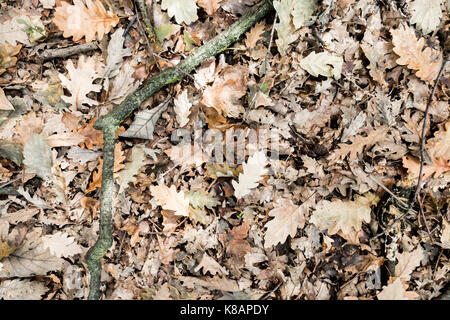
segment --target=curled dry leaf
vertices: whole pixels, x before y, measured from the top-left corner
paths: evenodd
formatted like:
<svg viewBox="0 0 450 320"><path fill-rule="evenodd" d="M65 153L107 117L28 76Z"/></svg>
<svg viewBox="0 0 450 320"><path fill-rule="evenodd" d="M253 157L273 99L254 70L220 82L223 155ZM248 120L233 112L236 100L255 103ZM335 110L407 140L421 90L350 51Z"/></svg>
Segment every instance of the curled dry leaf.
<svg viewBox="0 0 450 320"><path fill-rule="evenodd" d="M78 41L82 38L85 37L87 43L96 39L101 40L105 34L109 33L113 27L117 25L119 19L117 15L111 12L106 10L100 0L85 0L86 5L80 0L73 0L74 4L72 5L64 1L59 2L60 5L56 7L53 21L59 29L63 31L63 35L65 38L72 36L74 41Z"/></svg>

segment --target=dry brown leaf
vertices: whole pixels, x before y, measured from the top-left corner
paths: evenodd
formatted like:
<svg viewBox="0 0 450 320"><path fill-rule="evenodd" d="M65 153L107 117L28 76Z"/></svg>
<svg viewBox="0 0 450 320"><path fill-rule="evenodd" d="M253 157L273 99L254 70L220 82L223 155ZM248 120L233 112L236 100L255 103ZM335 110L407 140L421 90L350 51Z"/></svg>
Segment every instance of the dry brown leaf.
<svg viewBox="0 0 450 320"><path fill-rule="evenodd" d="M255 47L258 41L262 39L262 35L266 30L266 26L264 21L261 21L251 28L249 32L246 33L245 45L248 50Z"/></svg>
<svg viewBox="0 0 450 320"><path fill-rule="evenodd" d="M17 136L14 140L24 146L29 139L35 134L39 134L42 130L43 126L43 122L42 118L37 117L34 111L32 111L26 115L23 120L18 123L15 128L15 132Z"/></svg>
<svg viewBox="0 0 450 320"><path fill-rule="evenodd" d="M2 88L0 88L0 111L3 110L14 110L14 108L12 104L10 103L6 97L4 92Z"/></svg>
<svg viewBox="0 0 450 320"><path fill-rule="evenodd" d="M221 4L222 0L198 0L198 5L203 8L204 8L208 15L213 15L220 7L220 2Z"/></svg>
<svg viewBox="0 0 450 320"><path fill-rule="evenodd" d="M226 249L227 254L231 255L235 263L239 264L243 264L245 260L245 255L253 250L245 239L247 238L250 227L245 221L239 226L234 227L228 234L230 239Z"/></svg>
<svg viewBox="0 0 450 320"><path fill-rule="evenodd" d="M242 105L238 100L246 94L247 88L247 70L242 66L226 66L214 82L212 86L207 87L203 94L201 102L207 106L216 109L219 114L223 114L228 117L236 118L245 111Z"/></svg>
<svg viewBox="0 0 450 320"><path fill-rule="evenodd" d="M213 276L217 274L222 275L228 275L228 271L218 263L206 253L205 252L202 258L202 259L199 264L198 264L194 270L196 272L203 268L203 271L202 269L204 276L208 272Z"/></svg>
<svg viewBox="0 0 450 320"><path fill-rule="evenodd" d="M6 257L7 257L17 249L17 248L18 247L9 245L7 241L1 241L0 239L0 260Z"/></svg>
<svg viewBox="0 0 450 320"><path fill-rule="evenodd" d="M12 45L7 42L6 42L2 44L0 44L0 75L7 71L5 70L7 69L15 66L18 59L14 56L20 52L22 45L15 45L17 46Z"/></svg>
<svg viewBox="0 0 450 320"><path fill-rule="evenodd" d="M421 246L419 245L416 250L409 252L404 252L396 256L398 261L395 268L395 276L406 282L410 279L411 275L415 268L419 267L421 260L425 257L424 252Z"/></svg>
<svg viewBox="0 0 450 320"><path fill-rule="evenodd" d="M332 153L329 158L332 161L343 160L348 156L349 161L355 160L359 154L368 149L374 145L378 142L384 139L389 129L388 127L381 127L370 130L365 137L360 135L354 136L350 138L351 144L343 143L339 144L339 149Z"/></svg>
<svg viewBox="0 0 450 320"><path fill-rule="evenodd" d="M317 206L310 219L310 222L314 224L321 230L327 230L329 235L338 234L340 231L342 236L351 239L353 243L358 240L355 236L355 232L357 233L362 230L362 222L370 223L371 215L370 202L365 198L360 197L357 201L343 201L339 199L335 199L331 201L323 200L317 204Z"/></svg>
<svg viewBox="0 0 450 320"><path fill-rule="evenodd" d="M420 296L416 293L411 291L407 291L408 285L403 282L400 278L391 278L392 282L383 288L383 289L377 296L378 300L417 300ZM392 281L394 279L396 280Z"/></svg>
<svg viewBox="0 0 450 320"><path fill-rule="evenodd" d="M86 42L90 42L97 38L97 40L101 40L105 34L109 33L113 27L117 25L119 19L117 15L111 12L106 10L100 0L85 0L86 5L80 0L73 0L74 4L72 5L64 1L61 1L55 10L55 15L53 21L63 33L65 38L72 36L74 41L78 41L85 36Z"/></svg>
<svg viewBox="0 0 450 320"><path fill-rule="evenodd" d="M94 129L93 125L95 124L96 119L94 116L94 118L90 120L88 124L87 124L75 132L85 137L84 141L79 145L83 148L92 149L93 149L94 146L101 148L103 147L103 132L100 130Z"/></svg>
<svg viewBox="0 0 450 320"><path fill-rule="evenodd" d="M442 63L442 55L437 51L429 47L424 48L425 44L425 39L423 38L417 39L415 33L414 29L405 25L400 25L399 29L391 30L393 40L392 41L394 46L393 50L400 58L395 61L401 65L405 65L416 72L417 77L425 81L431 81L435 79Z"/></svg>
<svg viewBox="0 0 450 320"><path fill-rule="evenodd" d="M434 164L424 164L422 172L423 176L422 179L425 180L430 177L433 176L436 178L442 174L450 170L450 160L444 159L444 156L436 159L432 159ZM409 156L404 156L402 159L403 167L407 168L411 178L418 178L420 171L420 161L413 158Z"/></svg>
<svg viewBox="0 0 450 320"><path fill-rule="evenodd" d="M77 68L75 68L72 60L69 60L65 66L68 71L69 79L65 75L59 74L59 76L62 85L68 89L72 96L60 96L65 102L70 104L76 110L81 109L83 104L94 105L98 105L97 101L87 97L87 94L91 92L99 92L103 87L99 84L93 84L93 81L97 78L101 77L103 66L93 57L80 56L77 64Z"/></svg>
<svg viewBox="0 0 450 320"><path fill-rule="evenodd" d="M278 244L286 241L288 236L294 237L298 228L303 228L305 224L305 215L309 207L307 202L299 206L295 205L290 199L279 199L276 204L275 208L269 212L269 216L275 217L264 226L268 228L267 229L264 239L265 240L264 247L269 248Z"/></svg>
<svg viewBox="0 0 450 320"><path fill-rule="evenodd" d="M197 286L203 286L211 289L231 292L235 292L242 291L237 281L225 278L217 277L219 276L211 277L194 277L182 276L177 278L184 283L183 285L191 288L195 288Z"/></svg>

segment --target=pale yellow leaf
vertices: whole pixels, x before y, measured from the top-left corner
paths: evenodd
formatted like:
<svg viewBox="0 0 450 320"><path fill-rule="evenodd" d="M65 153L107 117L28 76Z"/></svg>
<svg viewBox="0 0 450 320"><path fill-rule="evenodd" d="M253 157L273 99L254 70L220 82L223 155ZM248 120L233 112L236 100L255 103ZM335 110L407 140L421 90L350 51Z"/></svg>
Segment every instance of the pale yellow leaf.
<svg viewBox="0 0 450 320"><path fill-rule="evenodd" d="M414 0L409 4L408 9L412 12L411 19L411 24L416 24L417 28L421 30L425 35L435 30L439 24L443 14L442 15L441 4L446 0Z"/></svg>
<svg viewBox="0 0 450 320"><path fill-rule="evenodd" d="M256 188L264 175L268 174L268 169L265 168L267 164L267 159L265 153L262 151L258 151L248 158L248 161L242 165L243 167L243 173L239 174L238 182L233 180L232 184L234 188L234 192L235 196L239 199L244 197L250 193L252 189Z"/></svg>
<svg viewBox="0 0 450 320"><path fill-rule="evenodd" d="M177 192L174 184L169 188L164 185L159 185L157 186L150 186L150 191L152 195L155 199L158 205L160 205L163 209L168 210L174 211L175 215L182 216L189 216L189 199L186 199L183 191Z"/></svg>

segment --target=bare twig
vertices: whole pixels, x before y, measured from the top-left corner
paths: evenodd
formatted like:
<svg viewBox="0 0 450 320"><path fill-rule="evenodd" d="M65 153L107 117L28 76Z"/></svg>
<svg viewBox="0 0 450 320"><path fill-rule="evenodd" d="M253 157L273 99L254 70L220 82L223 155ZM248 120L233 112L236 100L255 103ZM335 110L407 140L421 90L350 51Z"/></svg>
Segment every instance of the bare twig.
<svg viewBox="0 0 450 320"><path fill-rule="evenodd" d="M40 60L49 60L55 58L63 58L74 55L87 52L98 49L98 43L96 42L91 42L89 43L81 44L69 47L53 49L50 49L46 50L39 55Z"/></svg>
<svg viewBox="0 0 450 320"><path fill-rule="evenodd" d="M414 201L416 200L420 191L422 187L422 178L425 154L425 143L426 129L427 121L431 104L437 87L448 60L446 59L443 63L433 86L433 88L428 100L424 116L421 136L420 155L421 158L420 165L418 180L414 196Z"/></svg>

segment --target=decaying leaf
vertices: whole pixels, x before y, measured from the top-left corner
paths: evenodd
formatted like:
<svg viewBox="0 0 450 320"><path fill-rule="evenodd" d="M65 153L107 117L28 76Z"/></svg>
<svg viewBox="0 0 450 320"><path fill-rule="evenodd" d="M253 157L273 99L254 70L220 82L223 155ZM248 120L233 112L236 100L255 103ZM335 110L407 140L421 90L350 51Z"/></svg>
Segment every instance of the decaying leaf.
<svg viewBox="0 0 450 320"><path fill-rule="evenodd" d="M217 275L215 274L224 275L228 275L228 271L223 267L207 254L205 253L202 258L202 259L199 263L194 270L194 271L198 272L201 268L204 275L209 272L212 276Z"/></svg>
<svg viewBox="0 0 450 320"><path fill-rule="evenodd" d="M0 282L0 299L9 300L40 300L41 298L48 290L44 283L27 279L15 279L11 280L7 280Z"/></svg>
<svg viewBox="0 0 450 320"><path fill-rule="evenodd" d="M119 193L123 192L127 188L129 183L136 181L135 175L139 173L140 168L141 168L146 157L144 150L138 145L133 147L131 155L131 161L125 164L125 168L117 173L117 177L120 186Z"/></svg>
<svg viewBox="0 0 450 320"><path fill-rule="evenodd" d="M207 14L210 15L214 14L219 8L220 6L220 2L222 2L222 0L198 0L198 5L203 8L204 8Z"/></svg>
<svg viewBox="0 0 450 320"><path fill-rule="evenodd" d="M13 277L27 277L35 275L46 275L47 272L60 270L64 261L63 259L53 256L48 249L44 249L40 239L27 240L17 248L14 253L2 260L3 267L0 270L0 277L4 277L8 278Z"/></svg>
<svg viewBox="0 0 450 320"><path fill-rule="evenodd" d="M123 46L125 39L123 36L124 29L119 28L111 35L111 39L108 45L107 49L108 53L105 70L103 74L104 78L108 77L111 78L117 75L122 64L124 57L130 56L132 52L131 48L123 48Z"/></svg>
<svg viewBox="0 0 450 320"><path fill-rule="evenodd" d="M246 86L246 72L245 68L238 66L234 67L228 66L223 69L218 78L217 77L212 86L207 87L203 94L201 102L207 106L215 109L219 114L223 114L228 117L232 117L236 118L245 111L239 100L239 99L245 95L247 89Z"/></svg>
<svg viewBox="0 0 450 320"><path fill-rule="evenodd" d="M180 127L184 127L189 121L190 109L193 105L189 102L188 95L188 91L187 89L182 91L182 92L179 96L174 99L174 110L176 114L176 118L178 122Z"/></svg>
<svg viewBox="0 0 450 320"><path fill-rule="evenodd" d="M122 137L134 138L147 139L153 139L153 135L154 127L163 112L167 109L170 98L154 108L150 110L142 110L137 113L134 120L130 126L125 132L120 135Z"/></svg>
<svg viewBox="0 0 450 320"><path fill-rule="evenodd" d="M42 239L42 244L44 249L48 249L53 256L60 257L69 257L78 254L82 253L82 247L77 243L75 238L70 236L67 234L61 232L57 232L56 234L44 236Z"/></svg>
<svg viewBox="0 0 450 320"><path fill-rule="evenodd" d="M73 36L73 41L78 41L85 36L86 42L92 42L94 39L101 40L104 35L110 32L113 27L117 25L119 19L116 14L106 10L100 0L85 0L85 4L80 0L74 0L72 5L64 1L59 2L59 6L56 7L53 21L60 29L64 31L63 36L67 38Z"/></svg>
<svg viewBox="0 0 450 320"><path fill-rule="evenodd" d="M47 142L46 143L42 135L38 134L34 134L28 141L25 145L23 154L24 158L23 163L25 164L27 173L35 173L36 175L44 180L47 180L51 178L52 158L51 149Z"/></svg>
<svg viewBox="0 0 450 320"><path fill-rule="evenodd" d="M393 282L384 287L382 291L377 295L378 300L417 300L419 297L416 292L407 291L408 285L403 282L400 278L396 278Z"/></svg>
<svg viewBox="0 0 450 320"><path fill-rule="evenodd" d="M0 75L7 71L5 70L12 67L16 65L18 59L15 57L20 51L22 47L22 45L15 45L17 46L12 45L7 42L0 44Z"/></svg>
<svg viewBox="0 0 450 320"><path fill-rule="evenodd" d="M415 268L416 268L420 265L420 261L425 257L424 252L420 244L416 249L410 252L404 252L396 256L398 261L395 267L395 276L406 282L410 279L411 275Z"/></svg>

